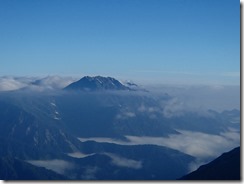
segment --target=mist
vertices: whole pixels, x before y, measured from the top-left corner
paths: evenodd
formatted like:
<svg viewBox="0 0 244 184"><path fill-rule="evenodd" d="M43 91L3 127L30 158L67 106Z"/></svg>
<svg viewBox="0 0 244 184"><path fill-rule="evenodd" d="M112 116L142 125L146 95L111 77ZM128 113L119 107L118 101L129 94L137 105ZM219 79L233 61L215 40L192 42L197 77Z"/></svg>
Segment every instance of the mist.
<svg viewBox="0 0 244 184"><path fill-rule="evenodd" d="M226 110L230 110L235 109L240 110L240 86L236 85L157 85L151 86L153 85L147 85L146 88L149 89L152 94L157 95L161 95L166 93L175 98L184 105L184 108L189 109L198 109L203 110L210 109L215 110L219 112Z"/></svg>

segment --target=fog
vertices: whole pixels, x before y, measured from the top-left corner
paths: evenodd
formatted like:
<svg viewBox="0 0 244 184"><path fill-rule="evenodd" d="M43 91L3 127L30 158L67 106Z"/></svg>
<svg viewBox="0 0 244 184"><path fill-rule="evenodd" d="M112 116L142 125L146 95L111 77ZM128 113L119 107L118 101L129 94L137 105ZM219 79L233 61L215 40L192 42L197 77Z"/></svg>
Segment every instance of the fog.
<svg viewBox="0 0 244 184"><path fill-rule="evenodd" d="M210 109L218 111L228 110L235 109L240 109L240 86L235 85L231 86L231 85L227 86L221 85L159 85L155 86L149 85L145 87L147 87L152 94L159 95L166 93L175 98L182 103L180 108L183 106L188 109Z"/></svg>

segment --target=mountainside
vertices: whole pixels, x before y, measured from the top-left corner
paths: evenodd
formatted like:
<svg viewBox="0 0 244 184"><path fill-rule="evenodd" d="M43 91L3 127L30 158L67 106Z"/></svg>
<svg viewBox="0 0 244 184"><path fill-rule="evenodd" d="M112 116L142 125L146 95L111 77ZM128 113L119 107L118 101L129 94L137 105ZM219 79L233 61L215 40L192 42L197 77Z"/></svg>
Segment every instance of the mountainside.
<svg viewBox="0 0 244 184"><path fill-rule="evenodd" d="M83 160L80 160L83 166L93 163L92 165L99 168L97 173L98 177L100 175L101 179L134 180L171 180L176 178L182 174L187 171L189 163L195 160L194 157L182 153L178 151L161 146L149 145L122 145L107 143L100 143L92 141L85 141L87 142L82 142L83 150L86 154L90 154L90 156ZM93 159L100 156L106 156L109 158L107 162L103 163L103 160L98 160L95 162L89 162L90 159ZM98 153L93 155L92 153ZM113 173L112 175L109 173Z"/></svg>
<svg viewBox="0 0 244 184"><path fill-rule="evenodd" d="M113 78L109 77L96 76L94 77L84 76L86 77L81 78L79 81L72 83L63 89L68 90L78 90L91 91L110 90L130 90L130 88L122 84L117 80Z"/></svg>
<svg viewBox="0 0 244 184"><path fill-rule="evenodd" d="M169 179L174 179L187 172L188 164L195 159L190 156L175 150L158 146L139 145L137 146L97 143L89 141L82 142L77 138L82 137L108 137L126 141L125 135L166 135L177 132L170 128L154 120L152 125L147 123L150 119L145 120L143 116L137 120L130 113L124 112L125 108L136 106L143 102L153 104L155 101L145 97L104 94L68 94L58 95L54 97L52 93L47 95L30 94L25 92L7 94L6 93L0 95L0 113L1 117L0 122L0 147L5 148L0 150L0 156L3 158L9 157L6 162L4 158L0 170L9 173L0 175L1 179L10 179L14 180L23 179L56 179L63 174L63 178L74 179ZM42 173L46 173L46 177L43 177ZM166 167L163 165L173 166L175 167ZM54 171L57 175L51 175ZM126 118L135 119L131 121ZM35 176L33 171L37 171ZM47 169L52 171L50 174ZM8 172L12 171L13 175ZM176 160L180 160L179 164Z"/></svg>
<svg viewBox="0 0 244 184"><path fill-rule="evenodd" d="M90 84L99 82L100 86L95 86L92 91L99 91L89 93L85 88L70 90L50 90L41 92L24 90L5 92L0 92L0 148L0 159L0 171L5 172L0 175L0 179L46 179L64 178L75 180L130 180L174 180L186 174L190 166L199 160L199 152L205 162L216 157L215 151L219 154L239 144L238 139L240 125L239 121L240 111L234 110L221 113L210 110L204 113L198 112L181 110L175 98L165 93L154 95L153 93L136 90L109 90L114 86L118 86L115 81L110 78L104 78L104 82L100 77L91 79L89 77L85 79ZM105 88L105 83L110 85ZM202 145L205 150L200 150ZM34 175L33 171L38 172Z"/></svg>
<svg viewBox="0 0 244 184"><path fill-rule="evenodd" d="M182 177L181 180L240 180L240 163L241 165L240 158L240 147L238 147L226 153L222 154L222 155L211 162L205 165L201 166L195 171L187 175Z"/></svg>

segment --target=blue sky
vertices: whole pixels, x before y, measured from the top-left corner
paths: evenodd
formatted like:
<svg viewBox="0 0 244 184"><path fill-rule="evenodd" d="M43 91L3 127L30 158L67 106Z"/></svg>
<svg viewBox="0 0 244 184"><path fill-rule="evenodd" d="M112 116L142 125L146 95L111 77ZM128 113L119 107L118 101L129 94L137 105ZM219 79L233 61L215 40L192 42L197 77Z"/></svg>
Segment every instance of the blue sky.
<svg viewBox="0 0 244 184"><path fill-rule="evenodd" d="M101 75L150 83L215 84L239 84L240 78L240 1L234 0L103 0L0 0L0 75L29 76L63 75L67 76Z"/></svg>

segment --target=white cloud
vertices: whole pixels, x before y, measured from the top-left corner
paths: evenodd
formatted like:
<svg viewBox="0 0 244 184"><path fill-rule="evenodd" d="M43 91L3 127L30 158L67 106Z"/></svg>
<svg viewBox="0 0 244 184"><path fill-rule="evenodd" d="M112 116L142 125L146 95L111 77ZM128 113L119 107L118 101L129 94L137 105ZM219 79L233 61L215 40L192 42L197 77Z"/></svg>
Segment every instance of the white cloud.
<svg viewBox="0 0 244 184"><path fill-rule="evenodd" d="M55 159L53 160L32 160L26 161L29 163L38 167L43 167L47 169L51 170L59 174L64 174L66 170L70 170L74 168L74 165L72 163L62 160Z"/></svg>
<svg viewBox="0 0 244 184"><path fill-rule="evenodd" d="M109 153L103 153L108 156L112 159L112 164L113 164L120 167L126 167L134 169L138 169L142 168L142 163L141 161L137 161L135 160L122 157L115 154Z"/></svg>
<svg viewBox="0 0 244 184"><path fill-rule="evenodd" d="M0 77L0 91L10 91L14 90L23 89L35 91L40 91L57 89L61 89L65 87L71 83L75 81L75 79L71 77L47 76L49 77L42 78L32 77L19 77L3 76L5 77Z"/></svg>
<svg viewBox="0 0 244 184"><path fill-rule="evenodd" d="M127 117L130 117L131 118L136 116L135 113L131 112L126 112L123 114Z"/></svg>
<svg viewBox="0 0 244 184"><path fill-rule="evenodd" d="M177 99L178 98L174 98L166 102L166 104L164 104L163 109L163 115L168 118L170 118L174 116L182 116L184 113L186 109L185 106L184 102Z"/></svg>
<svg viewBox="0 0 244 184"><path fill-rule="evenodd" d="M143 104L141 104L137 109L137 111L141 113L147 112L151 113L158 112L161 110L159 108L151 106L148 107Z"/></svg>
<svg viewBox="0 0 244 184"><path fill-rule="evenodd" d="M240 109L240 86L235 86L213 85L184 85L178 86L174 85L160 85L162 86L157 85L159 86L154 86L150 87L152 93L159 96L161 94L166 93L173 97L175 97L179 103L178 106L182 102L183 102L182 107L186 109L188 112L188 110L195 111L197 108L197 112L200 109L205 111L209 109L215 110L220 112L224 110ZM162 107L165 105L164 103Z"/></svg>
<svg viewBox="0 0 244 184"><path fill-rule="evenodd" d="M94 155L96 153L92 154L86 154L79 152L75 152L71 153L68 153L67 155L74 158L83 158Z"/></svg>
<svg viewBox="0 0 244 184"><path fill-rule="evenodd" d="M109 138L79 138L79 140L83 142L91 140L98 142L104 142L117 144L122 145L144 145L148 144L168 147L179 151L195 157L197 159L197 163L192 163L191 167L196 166L201 163L206 162L206 160L212 159L217 157L224 152L231 150L231 149L240 145L240 133L236 131L223 132L219 135L208 134L199 132L177 130L181 134L172 134L167 137L163 137L131 136L125 136L128 141L117 140Z"/></svg>
<svg viewBox="0 0 244 184"><path fill-rule="evenodd" d="M200 167L199 166L203 165L207 163L206 161L202 161L201 159L196 159L195 161L191 162L188 166L188 172L191 172L196 170Z"/></svg>
<svg viewBox="0 0 244 184"><path fill-rule="evenodd" d="M1 78L0 79L0 91L10 91L20 89L27 86L27 82L26 84L25 81L18 81L18 79L16 79L13 77L3 77Z"/></svg>
<svg viewBox="0 0 244 184"><path fill-rule="evenodd" d="M223 133L220 135L215 135L198 132L186 131L180 130L176 130L182 134L172 134L168 136L170 137L142 137L130 136L126 136L129 141L134 144L154 144L156 145L169 147L180 151L193 156L197 158L201 158L204 159L210 157L215 157L227 150L229 150L239 145L240 143L240 134L236 132L227 132Z"/></svg>
<svg viewBox="0 0 244 184"><path fill-rule="evenodd" d="M35 81L34 84L38 86L47 88L56 89L60 89L65 87L75 81L76 80L71 77L67 77L53 76L50 76L43 78Z"/></svg>
<svg viewBox="0 0 244 184"><path fill-rule="evenodd" d="M115 117L118 119L126 119L136 117L136 114L133 112L125 111L127 112L122 112Z"/></svg>

